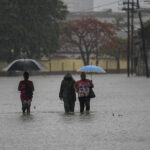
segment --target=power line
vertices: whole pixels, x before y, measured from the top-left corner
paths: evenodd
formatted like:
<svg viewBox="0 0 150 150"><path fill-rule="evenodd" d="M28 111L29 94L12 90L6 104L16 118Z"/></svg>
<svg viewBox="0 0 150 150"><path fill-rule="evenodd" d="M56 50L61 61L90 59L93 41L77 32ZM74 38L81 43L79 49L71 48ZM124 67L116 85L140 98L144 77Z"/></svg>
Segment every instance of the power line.
<svg viewBox="0 0 150 150"><path fill-rule="evenodd" d="M134 13L137 12L139 17L141 29L140 34L141 40L142 38L141 49L140 47L141 53L144 55L142 56L144 61L145 65L146 76L149 77L148 61L146 49L145 44L146 43L144 33L145 33L144 26L142 18L141 10L140 6L140 2L141 1L137 0L136 1L135 3L134 0L130 1L132 0L123 0L123 5L126 7L122 7L124 8L122 9L127 11L128 25L128 36L127 53L128 55L127 60L127 64L128 76L130 76L130 70L133 75L133 60L134 62L133 58L134 56L133 49L133 39L134 27L133 16L134 18ZM135 11L138 9L140 11ZM131 18L131 23L130 21ZM130 69L131 66L131 71Z"/></svg>
<svg viewBox="0 0 150 150"><path fill-rule="evenodd" d="M109 6L115 3L118 3L118 0L115 0L115 1L107 3L93 7L86 9L82 10L84 11L88 11L92 10L96 8L99 8L105 6Z"/></svg>
<svg viewBox="0 0 150 150"><path fill-rule="evenodd" d="M99 8L104 6L109 5L109 6L115 3L118 3L118 1L119 0L107 3L100 5L99 5L95 7L92 8L94 9L95 8Z"/></svg>

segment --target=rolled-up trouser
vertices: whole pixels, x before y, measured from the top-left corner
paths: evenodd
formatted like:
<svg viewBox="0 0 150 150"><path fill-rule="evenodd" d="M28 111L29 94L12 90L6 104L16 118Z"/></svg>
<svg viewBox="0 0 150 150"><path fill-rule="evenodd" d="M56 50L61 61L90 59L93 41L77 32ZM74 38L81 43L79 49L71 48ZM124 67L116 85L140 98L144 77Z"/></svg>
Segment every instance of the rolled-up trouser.
<svg viewBox="0 0 150 150"><path fill-rule="evenodd" d="M30 100L26 101L28 100L21 100L22 104L22 110L29 109L30 108L32 99Z"/></svg>
<svg viewBox="0 0 150 150"><path fill-rule="evenodd" d="M86 111L89 111L90 109L90 98L88 97L79 97L80 107L80 111L81 113L84 112L84 108L86 107Z"/></svg>

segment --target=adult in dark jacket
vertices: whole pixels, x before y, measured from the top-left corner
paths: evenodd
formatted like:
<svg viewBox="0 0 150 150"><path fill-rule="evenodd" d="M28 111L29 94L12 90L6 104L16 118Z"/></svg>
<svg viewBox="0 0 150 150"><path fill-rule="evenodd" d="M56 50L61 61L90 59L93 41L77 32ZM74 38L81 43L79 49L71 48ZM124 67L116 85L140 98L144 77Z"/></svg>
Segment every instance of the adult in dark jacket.
<svg viewBox="0 0 150 150"><path fill-rule="evenodd" d="M64 78L61 83L59 95L60 100L63 100L64 102L64 108L66 113L73 112L74 112L75 103L76 99L76 94L74 88L75 81L72 77L72 76L69 72L65 74Z"/></svg>

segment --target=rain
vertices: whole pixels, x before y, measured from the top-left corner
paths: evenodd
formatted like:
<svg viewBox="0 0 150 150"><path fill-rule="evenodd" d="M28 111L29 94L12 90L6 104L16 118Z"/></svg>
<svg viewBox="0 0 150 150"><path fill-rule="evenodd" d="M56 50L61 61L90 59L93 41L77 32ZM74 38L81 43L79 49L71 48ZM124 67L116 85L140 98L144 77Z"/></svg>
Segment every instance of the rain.
<svg viewBox="0 0 150 150"><path fill-rule="evenodd" d="M147 0L111 0L107 1L89 0L57 0L53 1L49 0L27 1L19 0L13 1L1 0L0 5L0 92L0 150L85 150L146 150L150 149L150 134L149 130L150 126L150 81L149 77L150 71L150 2Z"/></svg>

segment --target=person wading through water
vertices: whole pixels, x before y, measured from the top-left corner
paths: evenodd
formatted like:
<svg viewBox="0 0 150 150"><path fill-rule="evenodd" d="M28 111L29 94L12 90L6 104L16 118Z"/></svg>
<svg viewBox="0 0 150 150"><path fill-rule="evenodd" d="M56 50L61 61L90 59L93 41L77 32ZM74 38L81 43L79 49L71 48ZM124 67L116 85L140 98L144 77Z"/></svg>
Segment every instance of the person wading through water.
<svg viewBox="0 0 150 150"><path fill-rule="evenodd" d="M29 74L28 72L24 72L23 76L24 78L24 80L20 81L18 88L19 91L21 91L20 98L21 98L22 106L22 111L24 115L27 109L27 114L30 114L30 108L33 95L34 87L33 82L27 79L29 79Z"/></svg>
<svg viewBox="0 0 150 150"><path fill-rule="evenodd" d="M87 79L86 80L86 76L85 72L83 72L80 74L81 80L77 81L74 85L74 88L77 93L78 93L78 97L80 104L80 113L83 113L84 111L85 106L86 108L86 112L88 112L89 114L90 108L90 98L89 96L90 92L90 88L93 88L94 86L91 80Z"/></svg>
<svg viewBox="0 0 150 150"><path fill-rule="evenodd" d="M59 95L60 100L63 100L64 104L64 108L66 113L73 113L74 111L75 104L76 98L76 94L74 89L74 85L75 81L72 77L72 76L68 71L64 77L64 78L61 83Z"/></svg>

